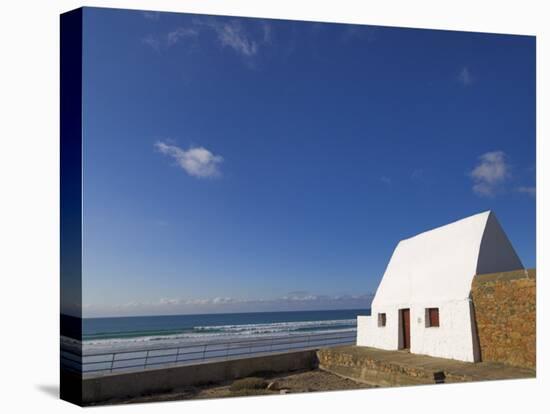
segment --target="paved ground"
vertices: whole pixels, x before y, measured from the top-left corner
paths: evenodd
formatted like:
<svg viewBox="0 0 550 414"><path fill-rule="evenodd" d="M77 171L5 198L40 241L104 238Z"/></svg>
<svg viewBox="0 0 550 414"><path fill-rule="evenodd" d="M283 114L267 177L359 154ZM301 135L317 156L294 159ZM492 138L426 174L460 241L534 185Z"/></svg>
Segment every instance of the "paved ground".
<svg viewBox="0 0 550 414"><path fill-rule="evenodd" d="M447 379L445 382L493 380L531 378L536 376L535 370L496 363L488 362L471 363L414 354L404 351L387 351L368 347L344 346L319 351L320 360L323 367L333 372L345 375L345 369L349 367L351 375L354 367L382 367L389 372L393 371L401 375L408 374L416 377L431 376L442 371Z"/></svg>

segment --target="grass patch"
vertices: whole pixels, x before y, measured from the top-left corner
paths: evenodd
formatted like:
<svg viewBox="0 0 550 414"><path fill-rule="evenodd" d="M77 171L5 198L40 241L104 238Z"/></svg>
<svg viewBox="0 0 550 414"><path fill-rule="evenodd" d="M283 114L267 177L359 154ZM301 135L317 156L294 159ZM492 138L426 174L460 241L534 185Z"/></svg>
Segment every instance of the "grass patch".
<svg viewBox="0 0 550 414"><path fill-rule="evenodd" d="M253 377L246 378L240 379L233 382L230 387L230 391L235 392L247 391L256 390L261 390L266 388L268 384L267 381L261 378Z"/></svg>

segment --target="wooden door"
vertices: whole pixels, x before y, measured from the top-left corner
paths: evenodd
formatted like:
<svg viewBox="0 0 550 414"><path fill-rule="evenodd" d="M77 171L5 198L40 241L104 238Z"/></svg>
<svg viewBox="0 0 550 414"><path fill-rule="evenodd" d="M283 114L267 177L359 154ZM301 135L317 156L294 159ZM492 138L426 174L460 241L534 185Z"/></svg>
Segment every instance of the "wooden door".
<svg viewBox="0 0 550 414"><path fill-rule="evenodd" d="M401 314L402 336L403 340L402 347L404 349L410 349L410 310L408 309L401 309Z"/></svg>

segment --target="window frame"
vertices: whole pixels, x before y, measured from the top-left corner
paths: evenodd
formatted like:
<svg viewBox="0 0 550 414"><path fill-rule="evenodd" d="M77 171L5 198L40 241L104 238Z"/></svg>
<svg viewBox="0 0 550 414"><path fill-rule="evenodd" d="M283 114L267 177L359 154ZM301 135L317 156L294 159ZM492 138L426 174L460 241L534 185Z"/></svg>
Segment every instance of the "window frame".
<svg viewBox="0 0 550 414"><path fill-rule="evenodd" d="M385 327L387 323L387 317L385 312L383 313L378 313L377 326L380 327Z"/></svg>

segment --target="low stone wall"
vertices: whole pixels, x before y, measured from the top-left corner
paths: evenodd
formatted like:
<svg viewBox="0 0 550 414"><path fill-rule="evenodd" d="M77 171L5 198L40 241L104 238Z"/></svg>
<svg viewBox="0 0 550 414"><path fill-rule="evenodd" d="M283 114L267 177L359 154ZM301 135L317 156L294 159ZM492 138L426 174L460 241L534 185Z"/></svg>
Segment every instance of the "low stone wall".
<svg viewBox="0 0 550 414"><path fill-rule="evenodd" d="M392 355L391 351L380 350L375 348L352 346L330 348L322 349L317 352L320 369L333 373L342 377L376 386L394 386L411 385L432 384L436 383L436 372L409 364L388 360L387 355Z"/></svg>
<svg viewBox="0 0 550 414"><path fill-rule="evenodd" d="M97 377L84 379L82 383L82 405L87 405L119 399L125 399L138 396L169 392L190 386L221 382L267 372L284 372L316 368L318 362L315 350L313 350L271 355L265 356L208 363L119 374L109 374Z"/></svg>
<svg viewBox="0 0 550 414"><path fill-rule="evenodd" d="M533 369L508 365L503 363L487 362L473 363L410 353L406 351L390 351L361 346L343 346L318 350L319 368L353 380L377 386L402 386L422 384L435 384L508 379L532 378L536 375Z"/></svg>
<svg viewBox="0 0 550 414"><path fill-rule="evenodd" d="M499 362L521 367L536 368L536 269L529 269L500 273L479 275L474 277L471 294L474 306L476 323L482 361Z"/></svg>

